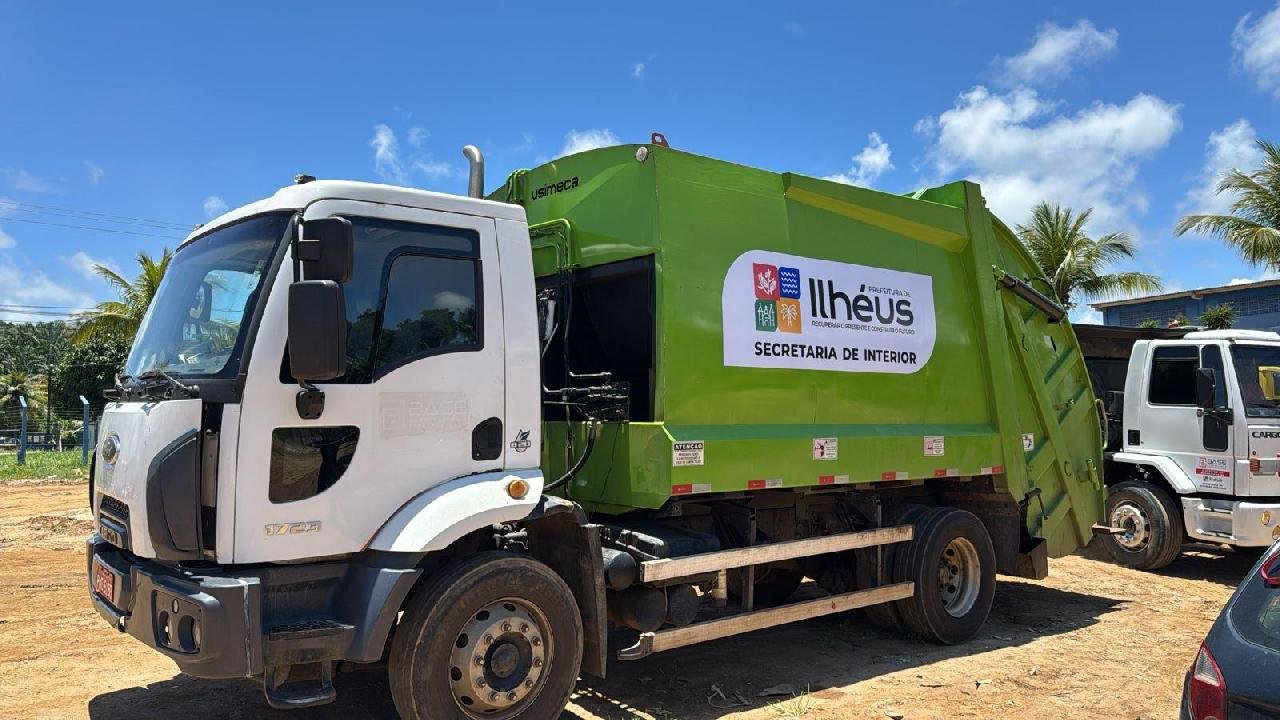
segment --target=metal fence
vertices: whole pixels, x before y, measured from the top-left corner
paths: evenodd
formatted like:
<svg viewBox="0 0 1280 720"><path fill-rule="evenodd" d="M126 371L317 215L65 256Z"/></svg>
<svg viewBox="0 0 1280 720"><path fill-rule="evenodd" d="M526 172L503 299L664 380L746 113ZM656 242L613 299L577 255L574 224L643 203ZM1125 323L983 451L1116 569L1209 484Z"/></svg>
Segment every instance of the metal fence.
<svg viewBox="0 0 1280 720"><path fill-rule="evenodd" d="M91 417L90 403L81 395L79 408L38 407L28 402L27 397L19 396L18 401L0 409L0 452L16 452L18 465L25 465L27 452L31 450L46 451L65 451L79 449L81 454L81 462L87 464L89 455L96 442L97 425Z"/></svg>

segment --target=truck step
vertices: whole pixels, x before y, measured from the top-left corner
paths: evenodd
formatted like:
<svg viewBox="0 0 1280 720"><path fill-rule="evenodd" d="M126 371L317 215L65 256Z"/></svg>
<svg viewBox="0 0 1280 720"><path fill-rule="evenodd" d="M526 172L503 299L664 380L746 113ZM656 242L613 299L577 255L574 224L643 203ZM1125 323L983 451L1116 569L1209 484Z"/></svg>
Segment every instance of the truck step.
<svg viewBox="0 0 1280 720"><path fill-rule="evenodd" d="M270 665L265 668L263 679L263 690L269 705L276 709L298 709L318 706L333 702L336 698L336 690L333 685L333 660L311 664L316 672L315 677L290 681L290 675L305 666Z"/></svg>
<svg viewBox="0 0 1280 720"><path fill-rule="evenodd" d="M269 629L267 633L267 639L271 641L315 639L354 632L355 626L327 618L320 618L297 621L275 626Z"/></svg>
<svg viewBox="0 0 1280 720"><path fill-rule="evenodd" d="M1196 512L1211 514L1228 516L1229 517L1233 515L1233 511L1229 508L1214 507L1210 506L1200 505L1196 508Z"/></svg>
<svg viewBox="0 0 1280 720"><path fill-rule="evenodd" d="M619 660L637 660L654 653L724 637L910 597L914 594L914 583L909 581L793 603L773 608L754 611L666 630L641 633L636 644L619 652Z"/></svg>
<svg viewBox="0 0 1280 720"><path fill-rule="evenodd" d="M910 524L856 532L843 533L807 539L764 544L756 546L646 561L640 564L640 583L652 583L742 567L907 541L913 538L913 528Z"/></svg>

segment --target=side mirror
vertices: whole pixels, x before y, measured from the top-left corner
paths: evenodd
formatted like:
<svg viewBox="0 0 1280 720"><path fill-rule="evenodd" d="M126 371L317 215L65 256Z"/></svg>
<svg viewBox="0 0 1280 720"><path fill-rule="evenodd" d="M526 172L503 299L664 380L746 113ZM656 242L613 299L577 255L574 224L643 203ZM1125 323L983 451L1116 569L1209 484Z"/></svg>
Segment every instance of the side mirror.
<svg viewBox="0 0 1280 720"><path fill-rule="evenodd" d="M288 348L291 373L295 379L303 383L332 379L345 374L347 364L346 341L346 312L343 288L335 280L306 280L290 284L288 302Z"/></svg>
<svg viewBox="0 0 1280 720"><path fill-rule="evenodd" d="M1217 376L1215 369L1211 368L1199 368L1196 372L1196 406L1202 409L1214 409L1216 392Z"/></svg>
<svg viewBox="0 0 1280 720"><path fill-rule="evenodd" d="M354 244L352 227L349 220L339 217L331 217L304 221L301 238L296 244L296 255L302 266L304 281L330 280L339 283L347 282L352 275Z"/></svg>

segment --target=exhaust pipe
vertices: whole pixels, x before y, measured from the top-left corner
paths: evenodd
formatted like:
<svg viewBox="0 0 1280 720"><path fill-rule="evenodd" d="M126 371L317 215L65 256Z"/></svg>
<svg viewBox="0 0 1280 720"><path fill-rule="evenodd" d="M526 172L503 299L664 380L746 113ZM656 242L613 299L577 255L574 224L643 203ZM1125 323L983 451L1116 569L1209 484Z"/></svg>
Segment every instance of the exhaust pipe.
<svg viewBox="0 0 1280 720"><path fill-rule="evenodd" d="M468 196L475 198L484 198L484 156L478 147L468 144L462 150L463 155L467 158L470 164L468 184Z"/></svg>

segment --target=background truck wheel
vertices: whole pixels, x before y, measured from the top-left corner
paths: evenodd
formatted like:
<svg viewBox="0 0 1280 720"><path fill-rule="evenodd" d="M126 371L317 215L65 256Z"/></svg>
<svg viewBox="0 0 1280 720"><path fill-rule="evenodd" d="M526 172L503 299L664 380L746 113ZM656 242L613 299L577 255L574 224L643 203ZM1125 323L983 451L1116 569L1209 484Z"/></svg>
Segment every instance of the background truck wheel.
<svg viewBox="0 0 1280 720"><path fill-rule="evenodd" d="M1180 508L1164 490L1143 481L1128 481L1117 484L1110 489L1106 503L1106 516L1108 526L1125 528L1124 534L1106 535L1102 540L1117 563L1140 570L1153 570L1167 566L1178 556L1183 542L1184 533Z"/></svg>
<svg viewBox="0 0 1280 720"><path fill-rule="evenodd" d="M389 660L389 676L392 698L402 719L439 720L446 718L540 719L558 717L576 683L582 656L582 626L576 602L565 582L549 567L520 555L488 551L472 557L428 579L428 586L411 598L393 639Z"/></svg>
<svg viewBox="0 0 1280 720"><path fill-rule="evenodd" d="M875 626L885 630L900 632L905 628L894 603L881 603L864 608L864 612L868 620ZM877 586L876 559L876 548L855 550L857 561L855 576L858 590L869 589ZM932 512L931 508L914 504L909 504L896 507L886 512L881 520L885 527L907 524L919 523L923 517ZM905 547L901 542L882 546L884 569L883 583L889 584L906 579L897 577L896 566L896 555Z"/></svg>
<svg viewBox="0 0 1280 720"><path fill-rule="evenodd" d="M940 508L916 524L917 532L914 540L896 555L899 579L915 581L915 595L894 603L904 625L912 635L931 642L953 645L970 639L980 628L988 616L995 590L996 561L989 534L981 521L970 512L954 508Z"/></svg>

